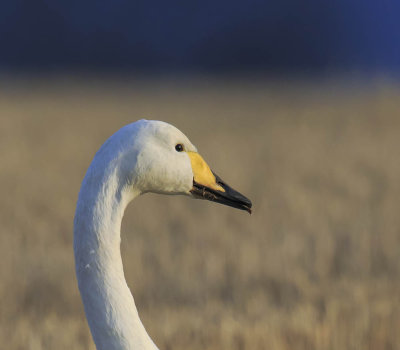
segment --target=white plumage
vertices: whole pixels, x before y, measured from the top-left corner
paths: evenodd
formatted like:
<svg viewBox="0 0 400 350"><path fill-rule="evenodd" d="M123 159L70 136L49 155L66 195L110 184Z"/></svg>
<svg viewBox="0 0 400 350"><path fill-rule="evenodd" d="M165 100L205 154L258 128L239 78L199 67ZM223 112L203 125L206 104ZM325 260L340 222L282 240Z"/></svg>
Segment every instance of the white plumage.
<svg viewBox="0 0 400 350"><path fill-rule="evenodd" d="M123 127L108 139L96 154L83 181L79 195L74 222L74 248L77 279L86 315L94 341L98 350L148 350L157 348L147 333L140 319L131 293L126 283L120 251L120 227L125 208L131 200L143 193L152 192L167 194L181 194L211 200L251 212L251 202L231 188L212 172L185 135L174 127L164 122L142 120Z"/></svg>

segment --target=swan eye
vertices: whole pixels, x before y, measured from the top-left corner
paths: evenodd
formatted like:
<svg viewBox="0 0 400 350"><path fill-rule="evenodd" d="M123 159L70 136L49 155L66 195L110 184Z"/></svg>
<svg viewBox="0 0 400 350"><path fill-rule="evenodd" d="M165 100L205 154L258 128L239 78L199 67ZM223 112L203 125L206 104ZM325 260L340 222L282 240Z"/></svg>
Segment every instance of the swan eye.
<svg viewBox="0 0 400 350"><path fill-rule="evenodd" d="M181 152L185 149L184 148L182 144L177 144L175 147L175 148L177 152Z"/></svg>

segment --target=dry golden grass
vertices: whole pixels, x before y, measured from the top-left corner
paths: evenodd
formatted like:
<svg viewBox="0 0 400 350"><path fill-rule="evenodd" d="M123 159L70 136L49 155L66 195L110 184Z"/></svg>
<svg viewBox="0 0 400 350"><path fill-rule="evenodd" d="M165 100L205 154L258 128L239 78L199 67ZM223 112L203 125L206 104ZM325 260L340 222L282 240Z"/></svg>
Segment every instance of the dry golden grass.
<svg viewBox="0 0 400 350"><path fill-rule="evenodd" d="M233 209L187 198L146 195L130 205L124 218L122 248L126 274L144 324L161 350L265 349L288 350L396 349L400 347L400 220L399 209L400 187L400 89L393 84L378 82L365 86L343 82L275 82L199 79L174 82L170 80L42 80L2 81L0 88L0 221L0 340L1 348L10 350L71 349L94 349L85 319L74 276L72 245L72 220L80 183L95 152L105 139L123 125L142 117L165 120L174 124L188 135L218 174L254 201L253 216Z"/></svg>

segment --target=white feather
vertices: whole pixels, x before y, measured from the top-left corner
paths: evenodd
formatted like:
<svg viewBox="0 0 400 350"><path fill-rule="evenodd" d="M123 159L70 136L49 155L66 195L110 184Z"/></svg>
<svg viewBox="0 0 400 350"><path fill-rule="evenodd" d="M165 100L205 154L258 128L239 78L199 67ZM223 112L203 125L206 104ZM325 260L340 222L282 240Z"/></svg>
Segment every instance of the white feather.
<svg viewBox="0 0 400 350"><path fill-rule="evenodd" d="M142 120L123 127L108 139L96 154L83 181L79 196L74 223L74 248L77 279L86 315L94 341L98 350L145 350L157 348L147 333L140 319L131 293L125 280L120 250L120 230L122 218L126 207L132 199L145 192L154 192L168 194L188 194L193 185L193 174L189 157L185 152L176 152L175 145L180 142L189 151L197 151L184 134L174 127L164 122Z"/></svg>

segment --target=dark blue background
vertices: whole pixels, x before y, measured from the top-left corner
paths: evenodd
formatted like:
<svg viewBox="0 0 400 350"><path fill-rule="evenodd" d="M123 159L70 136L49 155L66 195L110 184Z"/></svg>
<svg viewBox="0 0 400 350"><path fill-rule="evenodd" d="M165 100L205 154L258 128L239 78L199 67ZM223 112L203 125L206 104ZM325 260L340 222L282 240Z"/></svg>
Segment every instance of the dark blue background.
<svg viewBox="0 0 400 350"><path fill-rule="evenodd" d="M398 71L400 67L400 1L342 0L333 1L315 0L215 1L199 1L71 0L67 1L45 0L15 0L0 2L0 70L60 70L81 69L118 71L122 70L161 71L250 71L259 70L273 72L323 72L333 70L380 71L391 72Z"/></svg>

